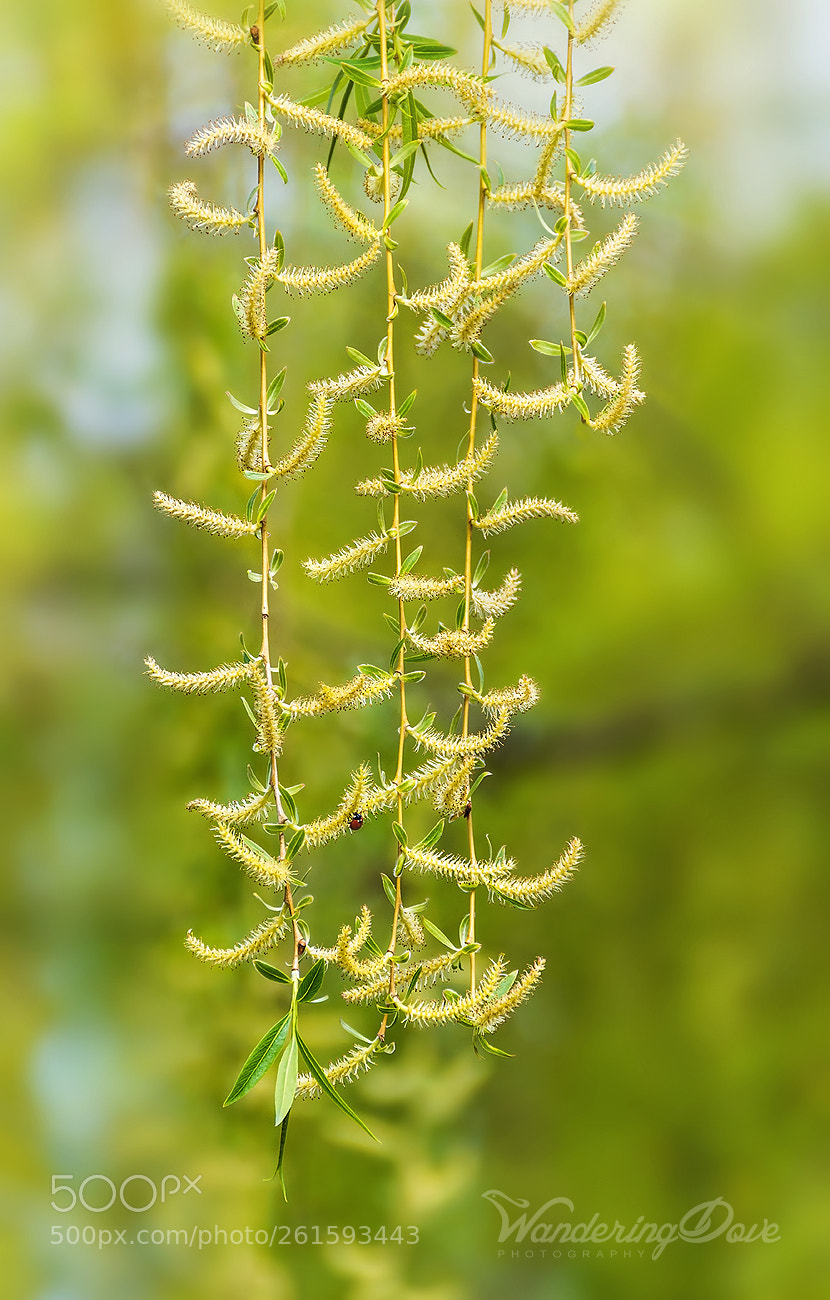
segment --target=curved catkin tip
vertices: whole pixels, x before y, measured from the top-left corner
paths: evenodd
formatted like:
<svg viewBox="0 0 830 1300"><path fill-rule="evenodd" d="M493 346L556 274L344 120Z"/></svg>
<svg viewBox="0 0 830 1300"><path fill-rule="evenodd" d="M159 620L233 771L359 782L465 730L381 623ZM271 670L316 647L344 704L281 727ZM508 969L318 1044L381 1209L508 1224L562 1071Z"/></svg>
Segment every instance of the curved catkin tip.
<svg viewBox="0 0 830 1300"><path fill-rule="evenodd" d="M248 28L222 21L202 13L182 0L164 0L166 7L177 24L218 52L227 52L251 42L250 32Z"/></svg>
<svg viewBox="0 0 830 1300"><path fill-rule="evenodd" d="M192 230L215 234L223 234L229 231L237 231L244 225L250 224L251 218L233 208L227 208L201 200L198 196L195 184L189 180L183 180L170 186L168 193L170 205L176 215L186 223Z"/></svg>

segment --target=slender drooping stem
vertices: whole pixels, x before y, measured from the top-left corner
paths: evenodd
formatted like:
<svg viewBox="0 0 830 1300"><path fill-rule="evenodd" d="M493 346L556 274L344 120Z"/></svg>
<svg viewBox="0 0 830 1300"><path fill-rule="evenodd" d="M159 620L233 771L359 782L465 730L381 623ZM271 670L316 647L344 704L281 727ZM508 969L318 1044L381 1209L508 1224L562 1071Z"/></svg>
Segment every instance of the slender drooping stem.
<svg viewBox="0 0 830 1300"><path fill-rule="evenodd" d="M394 324L398 309L393 257L387 242L385 260L387 288L387 302L385 363L389 376L389 414L393 429L391 444L395 484L401 483L398 429L396 425L396 395L394 365ZM389 78L387 19L387 0L377 0L381 66L383 198L384 230L392 207L391 182L391 150L388 130L390 109L387 87ZM398 598L398 622L400 646L397 660L400 700L400 725L395 780L397 787L397 823L403 826L404 804L400 788L403 777L406 733L408 725L405 674L405 641L407 625L404 601ZM398 925L402 901L402 874L397 865L395 877L396 891L388 953L393 956L396 947ZM402 549L399 528L401 522L400 493L395 493L393 508L395 555L395 576L399 578L402 571ZM389 998L395 995L395 963L390 961ZM393 2L388 16L393 27L395 19L395 6ZM388 1018L384 1014L379 1037L384 1036ZM401 857L404 849L397 844L397 858Z"/></svg>
<svg viewBox="0 0 830 1300"><path fill-rule="evenodd" d="M566 257L567 274L570 280L573 273L574 266L571 224L572 220L572 182L575 172L569 155L571 136L570 128L566 126L564 133L565 163L564 204ZM570 121L573 114L573 62L574 32L573 28L574 0L568 0L568 10L571 23L568 32L567 45L564 117L566 121ZM571 345L573 361L573 380L578 387L581 381L581 361L576 331L575 292L570 292L568 296Z"/></svg>
<svg viewBox="0 0 830 1300"><path fill-rule="evenodd" d="M261 523L261 647L260 652L268 691L273 691L273 675L270 644L270 600L269 521L267 511ZM264 474L270 467L267 351L261 346L259 362L259 416L261 436L261 462ZM266 126L265 13L265 0L259 0L255 43L258 51L258 123L263 132ZM280 794L277 749L272 747L269 753L269 781L275 801L279 831L279 862L284 865L286 855L286 840L284 828L287 820ZM265 156L261 153L257 160L257 235L260 260L265 258L267 247L265 216ZM285 884L285 905L292 921L294 940L292 972L298 978L301 935L296 921L290 885ZM259 501L264 501L269 492L268 479L262 479Z"/></svg>
<svg viewBox="0 0 830 1300"><path fill-rule="evenodd" d="M474 279L480 281L483 263L484 222L487 192L485 176L487 160L487 118L481 121L479 151L480 171L476 230ZM467 482L464 584L464 630L469 632L472 595L473 512L469 497L473 489L472 472ZM467 455L471 465L475 449L478 406L477 388L475 382L479 374L480 363L478 356L473 355L472 390ZM492 47L492 0L485 0L482 64L482 76L486 77L489 71ZM477 863L472 802L468 797L466 817L467 821L469 858L474 867ZM475 942L476 908L476 890L471 890L469 897L469 922L468 941ZM469 735L470 696L464 695L462 705L462 738ZM467 687L472 689L471 658L467 654L464 661L464 679ZM476 985L475 952L470 954L470 986L473 991Z"/></svg>

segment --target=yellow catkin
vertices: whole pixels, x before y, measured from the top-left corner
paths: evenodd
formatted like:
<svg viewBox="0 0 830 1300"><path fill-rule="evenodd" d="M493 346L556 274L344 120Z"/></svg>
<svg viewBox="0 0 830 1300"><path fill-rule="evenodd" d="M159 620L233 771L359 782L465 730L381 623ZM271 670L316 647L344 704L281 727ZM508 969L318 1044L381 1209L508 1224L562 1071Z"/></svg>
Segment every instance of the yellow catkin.
<svg viewBox="0 0 830 1300"><path fill-rule="evenodd" d="M289 879L289 869L287 865L278 861L261 848L253 849L227 826L220 823L214 829L214 837L227 854L239 863L250 877L259 883L272 888L284 888Z"/></svg>
<svg viewBox="0 0 830 1300"><path fill-rule="evenodd" d="M257 662L252 681L254 696L254 713L257 724L257 736L253 747L255 751L270 754L280 754L282 746L282 733L279 726L277 698L274 690L267 680L261 662Z"/></svg>
<svg viewBox="0 0 830 1300"><path fill-rule="evenodd" d="M357 1045L347 1054L324 1069L323 1073L330 1084L335 1085L349 1082L368 1069L374 1064L379 1050L382 1046L380 1040L376 1039L371 1044ZM314 1076L301 1073L298 1078L295 1097L301 1100L313 1099L322 1095L323 1089Z"/></svg>
<svg viewBox="0 0 830 1300"><path fill-rule="evenodd" d="M333 401L346 401L365 394L378 388L386 376L380 366L362 365L351 371L332 378L327 378L313 381L308 384L308 390L313 394L327 397Z"/></svg>
<svg viewBox="0 0 830 1300"><path fill-rule="evenodd" d="M237 24L227 23L204 14L182 0L165 0L166 5L174 20L183 28L218 52L228 52L245 44L250 44L250 30Z"/></svg>
<svg viewBox="0 0 830 1300"><path fill-rule="evenodd" d="M286 454L271 466L271 474L275 477L296 477L305 472L318 458L326 445L331 426L332 399L325 394L319 394L314 396L310 404L303 432Z"/></svg>
<svg viewBox="0 0 830 1300"><path fill-rule="evenodd" d="M432 636L424 636L409 629L407 635L413 646L421 652L432 654L439 658L456 659L470 658L484 649L492 637L495 626L493 619L488 618L478 632L461 629L443 629Z"/></svg>
<svg viewBox="0 0 830 1300"><path fill-rule="evenodd" d="M503 5L505 9L530 15L535 17L540 16L550 16L550 9L549 0L503 0Z"/></svg>
<svg viewBox="0 0 830 1300"><path fill-rule="evenodd" d="M621 0L598 0L594 7L581 22L576 25L575 34L576 41L580 44L593 41L606 33L608 27L615 18Z"/></svg>
<svg viewBox="0 0 830 1300"><path fill-rule="evenodd" d="M390 673L377 677L358 672L356 676L349 681L339 686L330 686L320 683L320 688L317 694L313 696L301 697L290 702L287 706L293 717L312 717L343 710L358 708L380 699L388 698L397 680L396 675Z"/></svg>
<svg viewBox="0 0 830 1300"><path fill-rule="evenodd" d="M388 586L389 594L394 598L409 602L418 602L434 600L450 595L461 595L464 591L464 579L461 574L442 579L416 576L409 574L402 574L391 579Z"/></svg>
<svg viewBox="0 0 830 1300"><path fill-rule="evenodd" d="M566 384L558 383L547 388L525 393L518 393L499 389L480 376L474 380L474 387L480 403L497 414L510 421L551 416L565 407L570 399L570 392Z"/></svg>
<svg viewBox="0 0 830 1300"><path fill-rule="evenodd" d="M267 328L267 318L265 294L278 274L281 253L274 247L267 249L263 257L254 261L250 271L240 290L238 316L240 327L248 338L264 339Z"/></svg>
<svg viewBox="0 0 830 1300"><path fill-rule="evenodd" d="M173 498L157 490L153 495L153 503L158 510L192 526L201 528L215 535L231 538L242 538L257 533L258 524L211 510L193 503Z"/></svg>
<svg viewBox="0 0 830 1300"><path fill-rule="evenodd" d="M552 76L552 72L546 60L541 46L527 43L516 46L504 43L495 39L493 43L495 47L522 71L538 81L548 81Z"/></svg>
<svg viewBox="0 0 830 1300"><path fill-rule="evenodd" d="M583 846L577 838L573 838L555 863L547 870L534 877L519 877L507 876L499 880L494 889L498 896L531 906L535 906L563 888L566 883L571 880L583 857Z"/></svg>
<svg viewBox="0 0 830 1300"><path fill-rule="evenodd" d="M230 949L211 948L189 930L185 940L185 946L202 961L221 968L230 969L266 952L276 944L285 932L288 924L288 919L280 915L260 924L244 939Z"/></svg>
<svg viewBox="0 0 830 1300"><path fill-rule="evenodd" d="M209 800L198 798L190 801L186 806L188 810L195 811L211 820L221 821L227 824L237 825L262 818L273 803L274 798L273 791L269 788L262 792L254 791L246 799L226 804L219 804Z"/></svg>
<svg viewBox="0 0 830 1300"><path fill-rule="evenodd" d="M446 496L464 490L469 481L478 479L488 470L498 452L498 437L494 432L488 440L461 461L452 466L426 467L414 476L406 470L398 476L402 490L421 500ZM370 480L372 486L379 482L384 493L388 490L381 480ZM366 496L380 493L363 491ZM360 492L365 484L359 484L356 490Z"/></svg>
<svg viewBox="0 0 830 1300"><path fill-rule="evenodd" d="M546 962L540 957L524 972L516 980L510 989L501 997L474 1008L468 1017L480 1032L490 1033L500 1024L523 1002L529 997L540 980Z"/></svg>
<svg viewBox="0 0 830 1300"><path fill-rule="evenodd" d="M484 695L474 693L473 697L485 711L491 714L500 714L504 709L512 713L523 712L534 706L540 698L539 687L529 675L524 674L515 686L491 690Z"/></svg>
<svg viewBox="0 0 830 1300"><path fill-rule="evenodd" d="M327 294L352 283L367 271L379 257L383 246L380 241L376 241L362 254L351 262L335 267L285 267L274 275L274 279L280 282L288 292L294 291L300 294Z"/></svg>
<svg viewBox="0 0 830 1300"><path fill-rule="evenodd" d="M572 511L561 503L549 499L525 498L514 502L508 502L497 510L493 510L473 521L474 526L487 536L504 531L517 524L533 518L550 517L573 523L578 522L578 516Z"/></svg>
<svg viewBox="0 0 830 1300"><path fill-rule="evenodd" d="M181 692L201 694L235 689L251 680L257 667L257 662L225 664L208 671L189 673L171 672L160 667L152 657L148 656L144 659L149 676L159 684Z"/></svg>
<svg viewBox="0 0 830 1300"><path fill-rule="evenodd" d="M189 180L184 180L171 185L168 191L170 205L176 215L195 231L201 231L214 234L223 234L229 231L237 231L244 225L250 224L251 218L235 209L222 207L200 199L198 195L195 183Z"/></svg>
<svg viewBox="0 0 830 1300"><path fill-rule="evenodd" d="M471 278L469 262L459 246L452 242L446 247L450 271L446 279L438 284L411 294L408 298L402 296L398 299L409 307L417 309L427 309L432 306L440 307L444 303L454 298L456 294L470 284Z"/></svg>
<svg viewBox="0 0 830 1300"><path fill-rule="evenodd" d="M390 77L387 86L388 94L392 96L418 88L441 88L451 91L471 112L486 114L493 97L491 92L478 77L441 62L414 63L404 71Z"/></svg>
<svg viewBox="0 0 830 1300"><path fill-rule="evenodd" d="M372 533L322 560L308 559L302 563L308 576L319 582L327 582L367 566L372 560L386 549L391 539L390 534L379 535Z"/></svg>
<svg viewBox="0 0 830 1300"><path fill-rule="evenodd" d="M499 587L490 591L482 591L476 588L472 590L472 606L474 614L479 618L500 616L507 612L517 600L521 587L521 575L517 569L511 568Z"/></svg>
<svg viewBox="0 0 830 1300"><path fill-rule="evenodd" d="M564 130L563 125L549 117L545 118L533 113L529 113L508 103L496 101L491 104L487 112L488 124L504 135L510 138L518 138L534 144L542 144L552 138L557 138Z"/></svg>
<svg viewBox="0 0 830 1300"><path fill-rule="evenodd" d="M640 371L640 358L635 345L629 343L624 350L623 355L622 373L617 392L598 416L591 420L590 424L593 429L610 434L616 433L626 422L635 406L645 401L645 394L636 387Z"/></svg>
<svg viewBox="0 0 830 1300"><path fill-rule="evenodd" d="M236 439L236 462L240 470L259 472L263 471L261 424L259 413L245 419Z"/></svg>
<svg viewBox="0 0 830 1300"><path fill-rule="evenodd" d="M368 218L353 208L347 202L332 183L324 165L318 161L314 169L315 181L320 197L337 224L353 238L363 243L370 244L381 238L381 233Z"/></svg>
<svg viewBox="0 0 830 1300"><path fill-rule="evenodd" d="M337 52L354 43L372 19L354 17L333 25L316 34L301 40L274 58L274 65L291 65L315 62L323 57Z"/></svg>
<svg viewBox="0 0 830 1300"><path fill-rule="evenodd" d="M489 1002L505 973L505 960L501 957L497 960L490 963L483 973L475 990L452 1000L405 1003L399 999L395 999L395 1004L407 1020L423 1026L448 1023L460 1020L469 1020L474 1013L485 1006Z"/></svg>
<svg viewBox="0 0 830 1300"><path fill-rule="evenodd" d="M600 199L603 205L608 204L622 206L646 199L654 194L682 169L688 157L688 148L678 139L674 145L662 155L656 163L627 178L613 177L604 177L597 175L574 177L577 182L592 200Z"/></svg>
<svg viewBox="0 0 830 1300"><path fill-rule="evenodd" d="M565 290L569 295L588 293L619 259L629 246L635 236L638 225L637 216L628 212L618 227L608 236L584 259L575 266L573 272L567 279Z"/></svg>
<svg viewBox="0 0 830 1300"><path fill-rule="evenodd" d="M387 443L406 426L404 421L399 415L386 412L380 412L369 418L366 425L366 436L371 440L378 443Z"/></svg>
<svg viewBox="0 0 830 1300"><path fill-rule="evenodd" d="M275 113L293 124L306 130L330 137L337 137L359 149L366 150L371 148L372 140L364 131L350 123L338 118L333 117L317 109L294 102L287 95L269 95L268 101Z"/></svg>
<svg viewBox="0 0 830 1300"><path fill-rule="evenodd" d="M323 845L349 829L349 823L356 812L365 812L368 796L373 787L370 769L365 763L355 773L338 806L332 813L305 824L305 847L312 848Z"/></svg>
<svg viewBox="0 0 830 1300"><path fill-rule="evenodd" d="M225 117L199 129L185 144L185 152L190 156L201 156L216 148L238 143L247 146L258 158L273 152L277 139L276 132L262 126L254 119Z"/></svg>
<svg viewBox="0 0 830 1300"><path fill-rule="evenodd" d="M432 729L419 733L409 730L416 743L435 755L447 759L459 759L482 754L493 748L508 734L510 717L517 710L502 706L496 715L492 723L482 731L469 734L465 737L453 735L445 735Z"/></svg>

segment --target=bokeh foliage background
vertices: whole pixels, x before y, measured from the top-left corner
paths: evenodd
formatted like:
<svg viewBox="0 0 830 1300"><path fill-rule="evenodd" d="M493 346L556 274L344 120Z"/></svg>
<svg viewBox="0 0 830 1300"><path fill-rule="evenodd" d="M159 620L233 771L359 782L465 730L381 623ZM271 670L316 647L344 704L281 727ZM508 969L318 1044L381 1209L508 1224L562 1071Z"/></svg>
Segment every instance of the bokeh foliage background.
<svg viewBox="0 0 830 1300"><path fill-rule="evenodd" d="M165 209L166 184L187 173L181 139L250 94L246 58L224 60L190 44L149 2L4 5L2 173L3 323L2 347L3 844L6 851L4 1093L9 1295L44 1300L328 1296L453 1300L513 1293L570 1300L818 1297L828 1192L817 1124L827 1114L821 924L826 899L828 672L826 365L830 214L825 129L828 92L818 52L829 25L821 4L632 0L596 61L617 64L618 76L590 91L601 168L634 170L681 133L693 151L686 173L644 209L640 241L607 282L606 360L633 336L642 348L649 401L614 441L586 435L568 419L508 430L495 479L562 498L581 513L578 529L533 524L495 543L496 563L522 569L526 591L491 654L491 683L528 671L543 685L543 703L515 729L486 787L487 828L532 872L578 832L590 856L568 893L532 914L488 910L491 944L521 962L548 955L544 986L500 1038L516 1058L489 1066L472 1059L464 1034L416 1035L351 1094L385 1141L376 1150L323 1102L293 1127L289 1207L275 1191L267 1087L232 1112L218 1105L242 1057L270 1019L272 995L254 975L215 976L183 951L186 928L232 943L257 917L249 889L182 805L196 793L239 794L248 756L248 728L235 702L167 699L141 677L142 655L187 668L230 659L240 630L253 635L255 605L238 549L162 521L148 504L153 486L234 508L240 491L229 463L235 422L223 390L249 390L256 358L240 343L229 307L245 248L188 234ZM371 522L348 488L374 464L356 417L346 413L319 468L284 500L283 652L302 690L388 653L375 590L354 579L320 602L297 568ZM580 1219L677 1221L693 1204L722 1195L743 1222L778 1222L777 1245L671 1245L660 1260L497 1260L497 1215L481 1194L492 1187L532 1203L568 1195ZM50 1247L52 1223L135 1228L417 1223L422 1241L414 1247ZM343 368L345 341L371 352L383 326L376 275L332 300L294 304L284 350L294 384L286 419L299 416L303 382ZM52 1173L201 1177L205 1195L138 1215L56 1214L49 1206ZM296 774L321 809L361 754L390 749L391 711L297 731ZM441 248L473 215L475 176L449 155L435 160L446 190L400 223L412 284L440 274ZM388 846L371 831L324 857L315 884L325 936L375 893ZM467 373L457 354L441 355L417 372L419 435L428 458L452 458ZM550 294L525 292L495 346L521 385L545 382L544 362L522 340L545 334ZM338 260L344 246L315 208L286 191L278 217L295 260ZM465 45L477 31L465 5L423 4L419 27ZM214 195L244 200L248 174L222 158L197 173ZM448 564L456 515L447 507L428 517L429 545ZM339 16L328 0L290 6L292 34ZM313 1034L321 1053L339 1047L335 996ZM289 143L284 158L293 176L304 175L309 156ZM450 927L460 909L451 891L433 890ZM495 217L487 235L493 257L511 246Z"/></svg>

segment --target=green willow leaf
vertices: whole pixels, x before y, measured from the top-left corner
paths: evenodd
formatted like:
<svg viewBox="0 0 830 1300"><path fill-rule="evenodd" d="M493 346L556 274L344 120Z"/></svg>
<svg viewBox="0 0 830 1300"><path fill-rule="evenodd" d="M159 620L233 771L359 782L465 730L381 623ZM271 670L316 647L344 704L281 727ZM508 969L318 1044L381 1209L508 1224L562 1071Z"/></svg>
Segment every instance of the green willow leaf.
<svg viewBox="0 0 830 1300"><path fill-rule="evenodd" d="M278 969L263 961L257 960L253 964L259 973L269 980L285 984L289 984L292 982L290 976Z"/></svg>
<svg viewBox="0 0 830 1300"><path fill-rule="evenodd" d="M291 1014L289 1013L274 1025L255 1046L244 1064L236 1081L223 1106L227 1107L247 1093L265 1074L284 1046L290 1028Z"/></svg>
<svg viewBox="0 0 830 1300"><path fill-rule="evenodd" d="M585 75L578 80L575 84L580 87L597 83L609 77L614 71L614 66L602 66Z"/></svg>
<svg viewBox="0 0 830 1300"><path fill-rule="evenodd" d="M280 1058L275 1087L275 1126L279 1126L284 1120L291 1108L296 1093L299 1068L297 1035L295 1030L291 1034Z"/></svg>
<svg viewBox="0 0 830 1300"><path fill-rule="evenodd" d="M319 958L310 968L299 983L297 998L298 1002L309 1001L315 997L322 985L325 973L325 961Z"/></svg>

